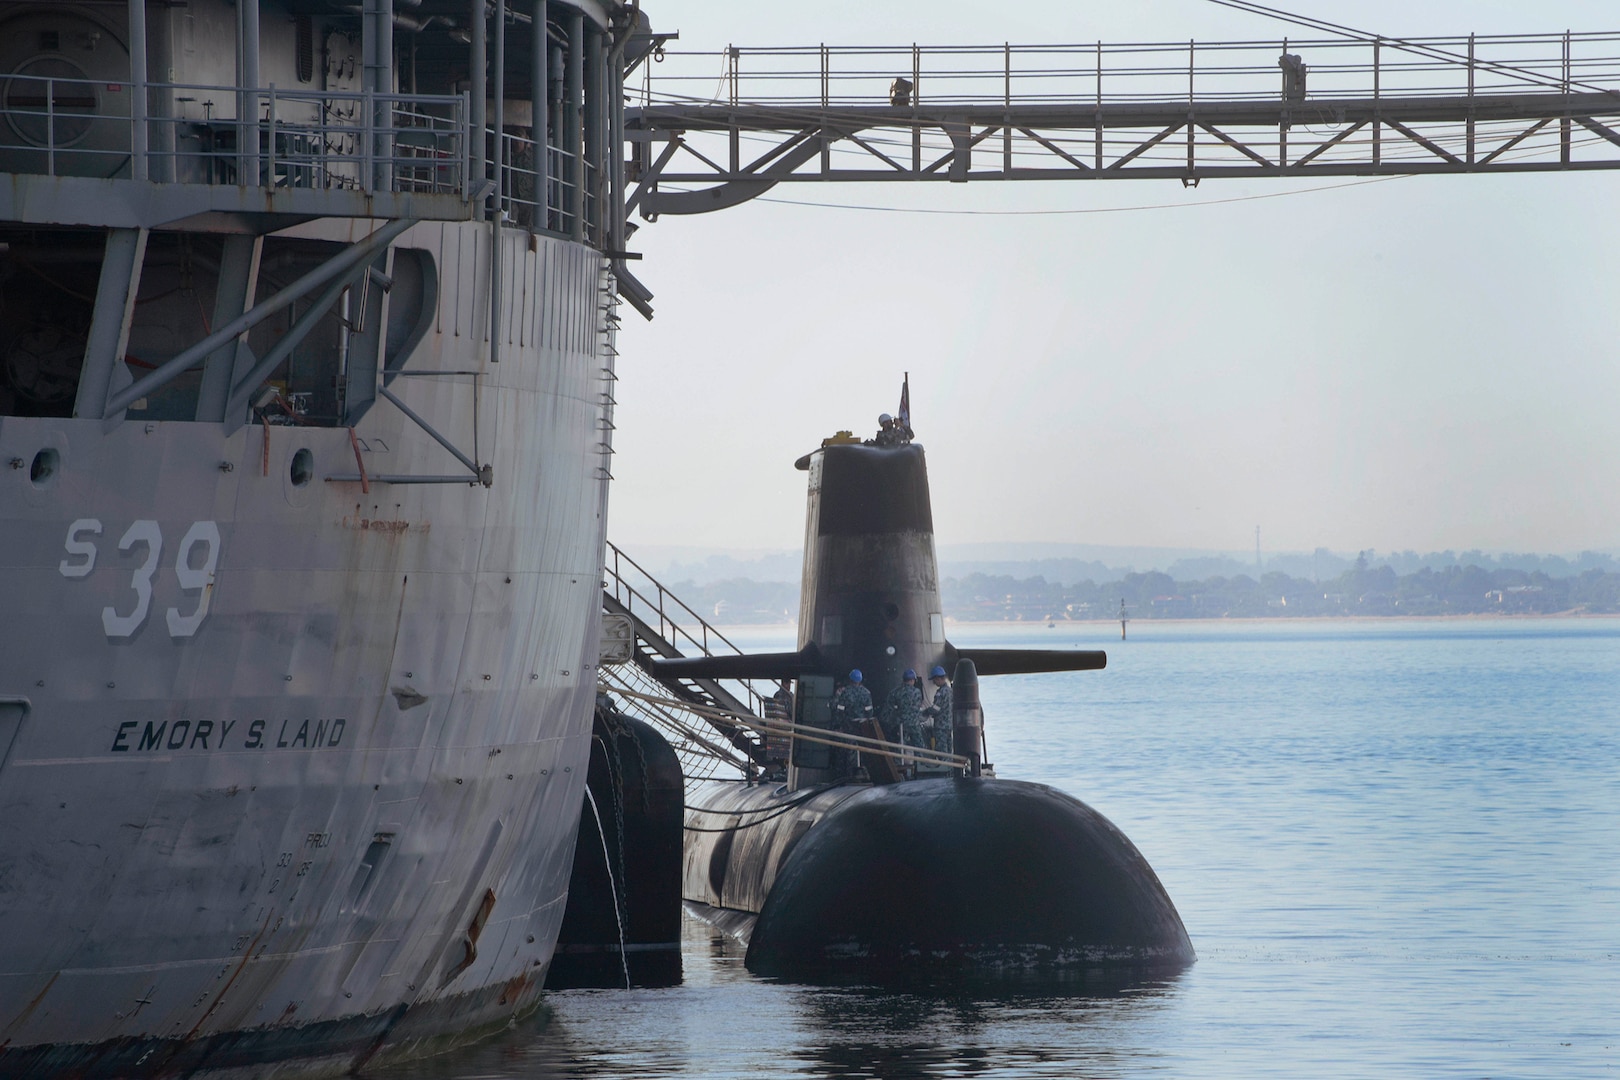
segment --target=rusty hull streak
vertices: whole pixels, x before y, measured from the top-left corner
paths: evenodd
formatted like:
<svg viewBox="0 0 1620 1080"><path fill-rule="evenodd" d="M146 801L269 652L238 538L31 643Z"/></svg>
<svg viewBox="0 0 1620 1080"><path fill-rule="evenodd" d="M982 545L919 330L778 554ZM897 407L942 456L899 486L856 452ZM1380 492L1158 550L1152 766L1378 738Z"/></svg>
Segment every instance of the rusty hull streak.
<svg viewBox="0 0 1620 1080"><path fill-rule="evenodd" d="M12 1032L25 1023L38 1008L61 974L59 970L53 973L43 988L39 991L7 1026L7 1033ZM0 1050L11 1044L9 1033L7 1038L0 1042Z"/></svg>
<svg viewBox="0 0 1620 1080"><path fill-rule="evenodd" d="M351 532L366 532L390 534L396 535L408 532L426 533L431 529L431 523L427 522L414 523L404 520L390 520L362 517L358 515L347 515L340 520L340 527Z"/></svg>
<svg viewBox="0 0 1620 1080"><path fill-rule="evenodd" d="M183 1038L188 1041L195 1038L200 1028L222 1004L227 993L253 957L254 949L269 931L270 921L275 914L273 907L267 913L259 931L243 950L242 958L223 987L219 991L214 1000Z"/></svg>
<svg viewBox="0 0 1620 1080"><path fill-rule="evenodd" d="M532 987L533 981L532 975L524 974L515 977L506 984L499 999L498 1004L502 1006L520 1001Z"/></svg>
<svg viewBox="0 0 1620 1080"><path fill-rule="evenodd" d="M495 1031L536 1008L547 964L502 984L414 1007L402 1003L380 1013L294 1026L288 1022L298 1010L298 1002L290 1002L273 1024L253 1029L199 1035L189 1040L170 1036L124 1036L96 1044L30 1048L25 1057L6 1061L6 1075L122 1079L138 1072L153 1076L184 1076L212 1072L316 1071L322 1075L352 1074L380 1057L387 1063L418 1055L410 1047L432 1044L432 1052L467 1043ZM424 1035L435 1026L432 1015L483 1016L470 1025L451 1025L454 1034ZM390 1046L390 1038L408 1028L405 1046Z"/></svg>

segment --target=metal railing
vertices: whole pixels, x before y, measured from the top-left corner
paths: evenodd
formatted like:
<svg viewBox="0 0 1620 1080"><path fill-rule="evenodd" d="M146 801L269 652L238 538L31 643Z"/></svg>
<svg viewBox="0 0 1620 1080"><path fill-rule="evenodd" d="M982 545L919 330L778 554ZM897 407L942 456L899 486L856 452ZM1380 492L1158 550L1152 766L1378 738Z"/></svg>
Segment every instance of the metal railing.
<svg viewBox="0 0 1620 1080"><path fill-rule="evenodd" d="M658 632L661 638L686 655L741 655L742 650L615 545L608 541L606 552L604 590L627 611ZM756 716L763 716L765 696L755 690L751 680L718 680L743 701Z"/></svg>
<svg viewBox="0 0 1620 1080"><path fill-rule="evenodd" d="M689 704L671 699L668 690L648 673L634 664L619 664L600 668L598 690L617 697L619 708L654 725L665 735L679 759L689 792L694 786L717 775L724 769L733 769L746 776L750 766L745 756L719 736L706 718Z"/></svg>
<svg viewBox="0 0 1620 1080"><path fill-rule="evenodd" d="M454 194L466 197L470 175L468 105L465 95L452 96L296 91L173 83L123 84L11 74L0 85L0 172L57 176L130 177L157 181L262 187L270 191L295 188Z"/></svg>
<svg viewBox="0 0 1620 1080"><path fill-rule="evenodd" d="M1477 35L1412 39L1371 38L1281 39L1224 42L963 46L729 48L718 51L665 51L662 63L644 65L641 86L628 88L633 106L694 103L818 109L876 105L920 109L950 106L1160 103L1202 98L1234 101L1321 98L1389 98L1571 92L1620 86L1620 32L1537 35Z"/></svg>
<svg viewBox="0 0 1620 1080"><path fill-rule="evenodd" d="M546 147L546 168L543 174L536 166L538 144L532 139L508 131L503 135L502 174L500 188L500 204L506 220L525 227L533 227L566 235L572 234L576 217L573 195L578 185L573 180L573 155L555 146ZM596 230L594 213L587 213L587 234L593 238ZM596 171L587 164L587 177L594 177ZM594 211L594 204L587 204L587 210Z"/></svg>
<svg viewBox="0 0 1620 1080"><path fill-rule="evenodd" d="M877 757L887 758L898 764L917 764L961 770L973 764L967 757L913 745L903 745L887 738L876 738L783 720L756 716L747 716L722 709L692 705L652 693L615 688L615 692L638 703L666 709L679 709L698 715L736 722L762 736L773 735L829 747L855 750Z"/></svg>

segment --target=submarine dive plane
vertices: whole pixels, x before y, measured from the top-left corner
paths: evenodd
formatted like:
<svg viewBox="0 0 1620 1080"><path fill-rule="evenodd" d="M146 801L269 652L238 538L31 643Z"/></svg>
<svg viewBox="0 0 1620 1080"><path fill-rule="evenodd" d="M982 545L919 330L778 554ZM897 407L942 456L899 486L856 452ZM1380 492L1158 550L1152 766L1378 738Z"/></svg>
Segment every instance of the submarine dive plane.
<svg viewBox="0 0 1620 1080"><path fill-rule="evenodd" d="M795 463L809 478L798 650L786 653L656 660L660 676L794 680L794 740L784 783L709 782L688 797L681 892L690 909L747 944L746 967L758 974L801 980L876 980L916 973L1077 973L1124 976L1179 969L1196 959L1183 923L1151 866L1119 828L1079 800L1045 785L997 778L983 765L978 676L1101 669L1107 661L1102 651L955 648L945 637L924 448L904 434L863 443L842 432ZM879 704L909 669L925 674L940 668L955 672L951 723L957 760L951 767L923 764L926 754L904 769L901 750L872 753L872 740L893 738L868 719L859 770L844 776L833 750L835 684L857 668Z"/></svg>

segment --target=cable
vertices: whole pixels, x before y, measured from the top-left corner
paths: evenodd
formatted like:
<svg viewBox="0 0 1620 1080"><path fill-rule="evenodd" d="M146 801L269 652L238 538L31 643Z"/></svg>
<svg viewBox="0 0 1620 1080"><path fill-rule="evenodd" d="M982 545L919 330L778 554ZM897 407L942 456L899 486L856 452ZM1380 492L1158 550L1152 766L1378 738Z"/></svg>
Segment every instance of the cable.
<svg viewBox="0 0 1620 1080"><path fill-rule="evenodd" d="M1134 206L1047 210L962 210L831 203L784 199L761 196L752 201L836 209L919 214L963 216L1055 216L1121 213L1186 208L1282 198L1411 178L1412 174L1402 174L1292 191L1206 200L1185 203L1140 205Z"/></svg>
<svg viewBox="0 0 1620 1080"><path fill-rule="evenodd" d="M1469 57L1425 44L1373 34L1327 21L1267 7L1249 0L1207 0L1215 4L1347 38L1385 43L1394 48L1454 64L1470 62ZM1517 66L1476 58L1472 62L1477 67L1484 67L1512 75L1532 84L1562 89L1567 85L1601 93L1616 94L1614 89L1571 79L1567 83L1561 79L1551 78Z"/></svg>
<svg viewBox="0 0 1620 1080"><path fill-rule="evenodd" d="M808 800L808 799L781 806L768 816L757 820L719 828L706 828L682 825L684 831L699 833L733 833L757 826L781 816ZM820 794L819 789L812 794ZM714 812L698 810L698 812Z"/></svg>
<svg viewBox="0 0 1620 1080"><path fill-rule="evenodd" d="M690 808L697 812L716 815L737 816L767 812L767 808L755 809L733 810ZM822 785L812 789L808 793L792 802L771 809L781 810L790 808L807 802L824 791L831 790L833 785Z"/></svg>

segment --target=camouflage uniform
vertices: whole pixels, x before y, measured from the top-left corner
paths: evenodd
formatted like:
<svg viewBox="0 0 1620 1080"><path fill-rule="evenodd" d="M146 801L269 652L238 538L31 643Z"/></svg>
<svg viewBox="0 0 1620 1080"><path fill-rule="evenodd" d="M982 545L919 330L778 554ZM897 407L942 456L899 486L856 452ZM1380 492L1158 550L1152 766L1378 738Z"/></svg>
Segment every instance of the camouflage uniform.
<svg viewBox="0 0 1620 1080"><path fill-rule="evenodd" d="M934 720L931 736L932 749L947 754L952 753L953 738L952 689L950 684L947 682L935 688L931 704L922 710L924 715Z"/></svg>
<svg viewBox="0 0 1620 1080"><path fill-rule="evenodd" d="M786 779L786 767L791 751L792 740L790 736L779 734L767 734L764 740L767 763L767 779ZM784 723L791 723L795 720L793 695L785 685L763 702L765 718Z"/></svg>
<svg viewBox="0 0 1620 1080"><path fill-rule="evenodd" d="M873 703L870 691L860 684L851 683L839 688L834 699L833 721L834 731L846 734L859 734L861 720L872 713ZM853 774L856 766L856 750L844 747L832 747L831 752L831 767L834 777L841 778Z"/></svg>
<svg viewBox="0 0 1620 1080"><path fill-rule="evenodd" d="M886 731L892 734L897 732L903 745L920 748L925 745L920 727L922 703L922 692L917 686L902 683L891 692L886 700L883 712Z"/></svg>

